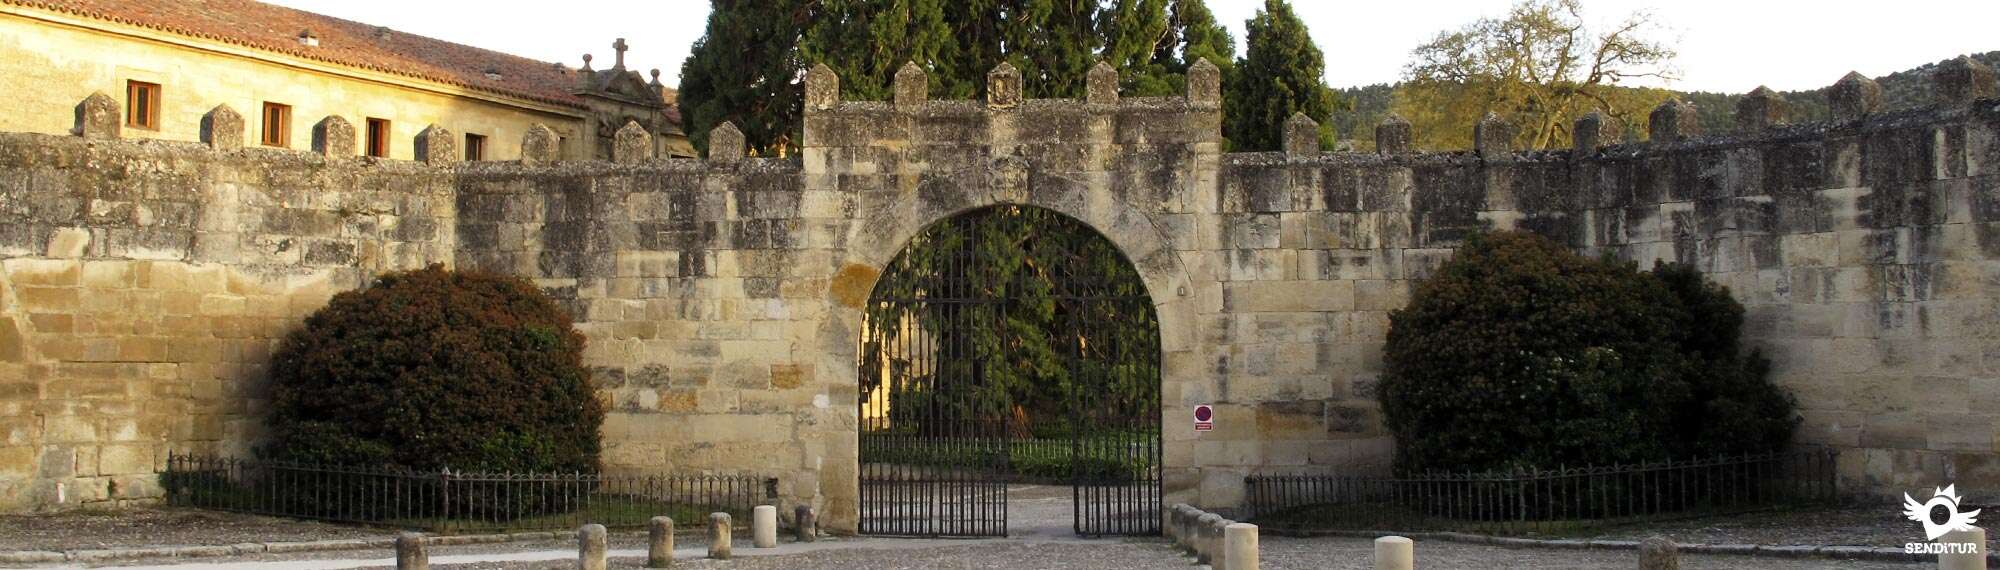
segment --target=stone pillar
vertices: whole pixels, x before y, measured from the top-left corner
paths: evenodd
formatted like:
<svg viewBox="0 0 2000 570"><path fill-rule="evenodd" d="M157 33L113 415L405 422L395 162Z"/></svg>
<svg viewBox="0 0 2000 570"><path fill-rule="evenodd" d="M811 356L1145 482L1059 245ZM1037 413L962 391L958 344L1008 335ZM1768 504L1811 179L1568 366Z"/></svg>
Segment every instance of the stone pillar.
<svg viewBox="0 0 2000 570"><path fill-rule="evenodd" d="M904 110L919 108L928 101L928 82L927 75L922 68L913 62L907 62L895 73L893 81L893 94L895 106Z"/></svg>
<svg viewBox="0 0 2000 570"><path fill-rule="evenodd" d="M1010 109L1018 106L1022 98L1022 78L1017 69L1010 64L1003 61L987 74L987 106L993 109Z"/></svg>
<svg viewBox="0 0 2000 570"><path fill-rule="evenodd" d="M1971 531L1951 531L1940 537L1938 543L1970 543L1978 545L1972 552L1940 554L1938 560L1939 570L1987 570L1986 529L1976 527Z"/></svg>
<svg viewBox="0 0 2000 570"><path fill-rule="evenodd" d="M774 548L777 544L777 512L775 506L767 505L762 505L754 507L752 524L753 538L753 547L758 548Z"/></svg>
<svg viewBox="0 0 2000 570"><path fill-rule="evenodd" d="M577 531L578 549L578 570L605 570L607 563L607 530L602 524L585 524Z"/></svg>
<svg viewBox="0 0 2000 570"><path fill-rule="evenodd" d="M1653 142L1676 142L1697 136L1700 132L1699 119L1695 108L1692 104L1673 99L1669 99L1655 108L1649 116L1649 140Z"/></svg>
<svg viewBox="0 0 2000 570"><path fill-rule="evenodd" d="M1411 539L1398 536L1387 536L1375 539L1374 564L1374 570L1413 570L1415 566L1414 559L1414 545Z"/></svg>
<svg viewBox="0 0 2000 570"><path fill-rule="evenodd" d="M419 161L433 165L446 165L458 162L461 158L454 133L436 124L431 124L418 134L413 148Z"/></svg>
<svg viewBox="0 0 2000 570"><path fill-rule="evenodd" d="M832 109L839 104L840 100L838 75L830 67L823 63L818 63L807 72L805 91L805 110L816 111Z"/></svg>
<svg viewBox="0 0 2000 570"><path fill-rule="evenodd" d="M1391 113L1377 126L1375 131L1377 152L1384 155L1399 154L1405 154L1411 152L1413 145L1413 130L1411 124L1405 119L1396 114Z"/></svg>
<svg viewBox="0 0 2000 570"><path fill-rule="evenodd" d="M545 125L537 123L531 126L524 135L521 147L521 161L526 164L541 164L552 163L560 159L561 143L560 136L552 129Z"/></svg>
<svg viewBox="0 0 2000 570"><path fill-rule="evenodd" d="M1481 159L1488 160L1496 159L1511 153L1517 132L1514 126L1494 113L1490 112L1476 124L1473 140L1476 153Z"/></svg>
<svg viewBox="0 0 2000 570"><path fill-rule="evenodd" d="M356 135L354 127L341 116L331 115L314 125L312 132L312 151L331 158L342 158L351 157L356 154Z"/></svg>
<svg viewBox="0 0 2000 570"><path fill-rule="evenodd" d="M1229 570L1257 570L1259 566L1259 545L1258 526L1246 523L1231 523L1224 528L1223 565Z"/></svg>
<svg viewBox="0 0 2000 570"><path fill-rule="evenodd" d="M1094 105L1115 105L1120 101L1119 85L1119 75L1116 69L1107 62L1100 61L1088 72L1087 81L1086 103Z"/></svg>
<svg viewBox="0 0 2000 570"><path fill-rule="evenodd" d="M733 525L732 517L728 513L719 512L710 514L708 558L726 560L731 557Z"/></svg>
<svg viewBox="0 0 2000 570"><path fill-rule="evenodd" d="M92 93L79 103L75 109L75 119L74 134L89 139L118 139L121 134L122 123L119 105L112 97L100 91Z"/></svg>
<svg viewBox="0 0 2000 570"><path fill-rule="evenodd" d="M1977 100L1996 96L1996 75L1992 68L1968 56L1962 56L1942 63L1932 74L1934 85L1934 96L1938 105L1956 107L1968 106Z"/></svg>
<svg viewBox="0 0 2000 570"><path fill-rule="evenodd" d="M1282 148L1287 156L1296 157L1313 156L1321 152L1318 135L1318 123L1301 112L1296 112L1282 125Z"/></svg>
<svg viewBox="0 0 2000 570"><path fill-rule="evenodd" d="M708 161L717 164L734 164L741 161L746 155L746 138L731 122L725 122L711 129L708 139Z"/></svg>
<svg viewBox="0 0 2000 570"><path fill-rule="evenodd" d="M614 133L612 161L619 164L636 164L652 159L654 147L651 134L635 120L631 120Z"/></svg>
<svg viewBox="0 0 2000 570"><path fill-rule="evenodd" d="M1755 132L1784 124L1790 111L1790 104L1778 94L1764 86L1760 86L1739 100L1736 111L1735 120L1738 131Z"/></svg>
<svg viewBox="0 0 2000 570"><path fill-rule="evenodd" d="M798 542L815 542L817 538L817 518L814 510L809 505L800 505L795 510L795 537Z"/></svg>
<svg viewBox="0 0 2000 570"><path fill-rule="evenodd" d="M648 558L646 568L666 568L672 566L674 545L674 522L669 516L655 516L649 522Z"/></svg>
<svg viewBox="0 0 2000 570"><path fill-rule="evenodd" d="M226 104L216 106L202 117L200 132L201 140L217 150L240 149L244 144L245 126L243 117Z"/></svg>
<svg viewBox="0 0 2000 570"><path fill-rule="evenodd" d="M1883 103L1883 89L1873 80L1856 72L1850 72L1830 88L1827 96L1833 117L1837 120L1851 121L1861 119L1879 111Z"/></svg>
<svg viewBox="0 0 2000 570"><path fill-rule="evenodd" d="M422 534L413 532L404 532L399 534L395 542L396 558L396 566L398 570L428 570L428 558L426 550L425 539Z"/></svg>
<svg viewBox="0 0 2000 570"><path fill-rule="evenodd" d="M1195 529L1196 537L1194 541L1194 548L1196 557L1199 562L1210 564L1219 564L1216 547L1221 538L1214 535L1218 525L1222 520L1220 516L1212 513L1204 513L1197 518Z"/></svg>
<svg viewBox="0 0 2000 570"><path fill-rule="evenodd" d="M1594 110L1577 120L1573 128L1573 137L1574 149L1581 154L1595 153L1598 148L1618 142L1622 137L1616 121L1598 111Z"/></svg>
<svg viewBox="0 0 2000 570"><path fill-rule="evenodd" d="M1186 76L1187 92L1187 100L1191 106L1202 105L1208 106L1219 105L1221 101L1221 79L1219 69L1204 58L1199 58L1189 69Z"/></svg>
<svg viewBox="0 0 2000 570"><path fill-rule="evenodd" d="M1671 540L1661 536L1654 536L1644 539L1639 546L1639 570L1678 570L1678 558L1677 545Z"/></svg>

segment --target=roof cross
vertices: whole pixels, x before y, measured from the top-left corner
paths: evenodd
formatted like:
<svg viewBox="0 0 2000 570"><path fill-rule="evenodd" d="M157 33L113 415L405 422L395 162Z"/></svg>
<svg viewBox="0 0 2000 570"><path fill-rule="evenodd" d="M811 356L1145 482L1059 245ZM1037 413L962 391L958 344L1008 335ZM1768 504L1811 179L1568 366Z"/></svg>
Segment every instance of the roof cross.
<svg viewBox="0 0 2000 570"><path fill-rule="evenodd" d="M624 38L618 38L613 45L616 55L614 68L619 69L624 69L624 56L629 47Z"/></svg>

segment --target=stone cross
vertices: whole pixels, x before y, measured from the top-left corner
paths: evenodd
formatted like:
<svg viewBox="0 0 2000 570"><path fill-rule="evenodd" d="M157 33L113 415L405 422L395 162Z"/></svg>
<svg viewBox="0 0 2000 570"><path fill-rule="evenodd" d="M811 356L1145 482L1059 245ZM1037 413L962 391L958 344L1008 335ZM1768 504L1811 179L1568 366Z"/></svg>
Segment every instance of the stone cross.
<svg viewBox="0 0 2000 570"><path fill-rule="evenodd" d="M613 45L616 55L614 65L614 69L623 69L625 52L630 48L624 38L618 38Z"/></svg>

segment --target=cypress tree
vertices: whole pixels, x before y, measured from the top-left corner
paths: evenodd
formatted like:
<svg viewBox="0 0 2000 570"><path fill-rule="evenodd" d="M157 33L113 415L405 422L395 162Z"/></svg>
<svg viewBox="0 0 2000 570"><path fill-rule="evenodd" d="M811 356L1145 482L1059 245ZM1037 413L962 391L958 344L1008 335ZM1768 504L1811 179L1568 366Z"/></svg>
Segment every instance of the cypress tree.
<svg viewBox="0 0 2000 570"><path fill-rule="evenodd" d="M751 152L761 155L783 154L800 142L804 66L797 50L804 23L811 17L803 0L714 0L704 36L694 44L681 72L679 107L690 142L698 149L706 150L708 130L725 121L733 122L744 134Z"/></svg>
<svg viewBox="0 0 2000 570"><path fill-rule="evenodd" d="M1007 59L1022 73L1024 96L1034 98L1078 97L1083 94L1089 69L1096 64L1100 39L1096 31L1097 3L1093 0L1012 0L1002 16L1006 21L1002 47L1010 53Z"/></svg>
<svg viewBox="0 0 2000 570"><path fill-rule="evenodd" d="M1324 62L1322 53L1313 43L1306 27L1285 0L1266 0L1264 8L1246 23L1248 45L1244 59L1239 59L1226 87L1224 133L1235 151L1267 151L1280 149L1283 123L1295 113L1302 113L1324 125L1331 125L1330 117L1336 106L1335 95L1323 84ZM1331 138L1330 133L1323 128L1321 133L1322 143Z"/></svg>
<svg viewBox="0 0 2000 570"><path fill-rule="evenodd" d="M895 75L905 62L915 62L925 67L936 96L969 96L959 77L932 69L941 62L958 59L961 46L947 22L945 0L823 0L801 42L800 49L806 62L827 64L840 76L843 97L859 100L883 100L892 97Z"/></svg>

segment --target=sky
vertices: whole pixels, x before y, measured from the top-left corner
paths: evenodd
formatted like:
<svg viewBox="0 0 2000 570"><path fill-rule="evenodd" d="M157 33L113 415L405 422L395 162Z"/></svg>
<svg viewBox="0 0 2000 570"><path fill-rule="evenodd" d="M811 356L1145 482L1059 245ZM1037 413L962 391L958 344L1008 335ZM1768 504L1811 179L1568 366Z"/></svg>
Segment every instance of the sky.
<svg viewBox="0 0 2000 570"><path fill-rule="evenodd" d="M1741 93L1762 85L1786 91L1826 87L1851 70L1874 77L1967 53L2000 50L2000 0L1583 0L1586 19L1597 29L1623 20L1637 11L1648 11L1662 26L1652 36L1676 48L1678 79L1664 85L1675 89ZM677 84L680 64L704 29L709 2L698 0L566 0L558 3L515 0L266 0L282 5L533 58L580 66L582 53L593 53L599 62L610 62L614 38L628 39L628 68L663 70L662 81ZM1446 29L1455 29L1482 17L1503 16L1513 0L1292 0L1327 60L1327 84L1342 87L1398 81L1411 50ZM1262 0L1207 0L1210 7L1235 36L1242 52L1243 22L1262 6Z"/></svg>

